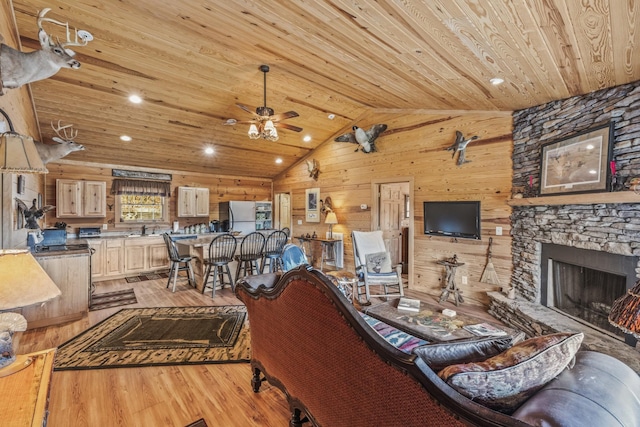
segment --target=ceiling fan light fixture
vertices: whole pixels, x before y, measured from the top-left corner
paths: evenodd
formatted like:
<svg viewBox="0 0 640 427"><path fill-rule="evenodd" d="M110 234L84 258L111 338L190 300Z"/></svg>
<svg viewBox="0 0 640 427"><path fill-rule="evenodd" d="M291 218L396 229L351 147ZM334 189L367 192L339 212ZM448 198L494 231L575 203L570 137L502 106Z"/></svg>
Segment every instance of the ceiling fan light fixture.
<svg viewBox="0 0 640 427"><path fill-rule="evenodd" d="M256 125L255 124L251 124L249 128L248 135L250 139L257 139L261 136L259 131L258 130Z"/></svg>

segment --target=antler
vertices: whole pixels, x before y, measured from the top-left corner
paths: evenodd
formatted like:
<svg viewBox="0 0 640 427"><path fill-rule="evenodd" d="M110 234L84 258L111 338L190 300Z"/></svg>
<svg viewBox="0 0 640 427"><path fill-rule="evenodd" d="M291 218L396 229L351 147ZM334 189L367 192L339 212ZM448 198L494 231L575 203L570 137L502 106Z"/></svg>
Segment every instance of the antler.
<svg viewBox="0 0 640 427"><path fill-rule="evenodd" d="M61 125L61 120L58 120L58 126L59 127L55 128L53 122L51 122L51 126L54 131L58 137L66 141L73 141L78 134L78 130L73 130L73 124L71 124L64 126ZM69 135L67 135L67 131L70 127ZM63 135L59 134L62 130Z"/></svg>
<svg viewBox="0 0 640 427"><path fill-rule="evenodd" d="M70 32L68 22L64 23L50 18L45 18L45 15L52 9L48 8L44 8L38 15L37 24L40 31L45 31L42 26L42 22L48 22L65 27L66 32L67 42L63 43L57 42L61 47L74 46L85 46L92 38L89 33L85 32L84 36L79 37L83 41L81 42L78 41L78 30L74 28L75 37L75 41L72 42L70 38ZM53 44L51 40L51 36L49 36L49 43Z"/></svg>

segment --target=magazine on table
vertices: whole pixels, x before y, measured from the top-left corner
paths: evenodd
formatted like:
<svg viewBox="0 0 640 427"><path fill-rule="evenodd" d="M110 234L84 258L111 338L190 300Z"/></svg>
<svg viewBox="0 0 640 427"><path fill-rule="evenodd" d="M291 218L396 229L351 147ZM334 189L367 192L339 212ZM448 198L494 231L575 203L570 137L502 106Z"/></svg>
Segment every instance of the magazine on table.
<svg viewBox="0 0 640 427"><path fill-rule="evenodd" d="M492 325L488 323L478 323L480 324L469 325L463 326L464 329L478 336L503 336L507 335L507 332Z"/></svg>
<svg viewBox="0 0 640 427"><path fill-rule="evenodd" d="M404 297L400 297L397 308L399 310L404 311L419 312L420 310L420 300L416 299L412 299Z"/></svg>

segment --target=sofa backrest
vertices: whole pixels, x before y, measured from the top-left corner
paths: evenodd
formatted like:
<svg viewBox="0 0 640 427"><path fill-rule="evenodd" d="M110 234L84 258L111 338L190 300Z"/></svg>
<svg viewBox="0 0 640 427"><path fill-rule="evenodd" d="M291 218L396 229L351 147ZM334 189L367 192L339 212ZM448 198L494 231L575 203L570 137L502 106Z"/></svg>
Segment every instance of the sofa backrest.
<svg viewBox="0 0 640 427"><path fill-rule="evenodd" d="M495 426L499 425L522 426L527 425L473 403L448 387L424 363L419 368L414 362L416 357L395 349L374 332L324 274L307 266L294 269L282 275L255 276L239 281L236 287L236 295L246 304L250 323L252 354L252 366L261 370L270 382L284 390L292 407L304 411L317 425L334 426L369 426L373 425L396 426L456 426L469 425L458 418L466 418L476 425Z"/></svg>

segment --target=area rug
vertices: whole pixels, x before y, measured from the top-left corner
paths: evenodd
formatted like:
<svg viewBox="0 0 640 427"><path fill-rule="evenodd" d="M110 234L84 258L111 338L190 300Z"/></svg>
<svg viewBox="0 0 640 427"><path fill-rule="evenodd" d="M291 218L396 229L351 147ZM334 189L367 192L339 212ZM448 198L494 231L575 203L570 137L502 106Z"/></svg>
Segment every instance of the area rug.
<svg viewBox="0 0 640 427"><path fill-rule="evenodd" d="M207 427L207 425L203 418L200 419L186 426L187 427Z"/></svg>
<svg viewBox="0 0 640 427"><path fill-rule="evenodd" d="M194 307L174 307L131 309L123 309L59 347L56 354L53 370L93 369L108 368L243 362L248 362L251 356L249 326L246 320L246 306Z"/></svg>
<svg viewBox="0 0 640 427"><path fill-rule="evenodd" d="M141 281L154 280L164 278L168 278L169 274L166 272L162 272L160 273L152 273L135 276L127 277L125 279L128 283L143 282Z"/></svg>
<svg viewBox="0 0 640 427"><path fill-rule="evenodd" d="M96 294L92 295L91 300L91 305L89 308L91 311L138 303L133 289L127 289L118 291Z"/></svg>

